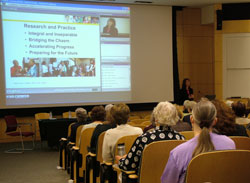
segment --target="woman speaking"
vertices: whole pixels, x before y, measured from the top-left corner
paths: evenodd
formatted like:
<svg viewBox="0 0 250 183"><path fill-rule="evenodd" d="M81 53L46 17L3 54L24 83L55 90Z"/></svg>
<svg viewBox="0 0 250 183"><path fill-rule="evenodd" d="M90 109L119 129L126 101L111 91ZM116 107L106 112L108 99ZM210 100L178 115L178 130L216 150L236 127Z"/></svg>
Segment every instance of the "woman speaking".
<svg viewBox="0 0 250 183"><path fill-rule="evenodd" d="M193 88L192 90L191 85L191 83L189 79L187 78L186 77L183 81L181 90L180 91L180 100L181 104L183 104L185 100L194 100Z"/></svg>

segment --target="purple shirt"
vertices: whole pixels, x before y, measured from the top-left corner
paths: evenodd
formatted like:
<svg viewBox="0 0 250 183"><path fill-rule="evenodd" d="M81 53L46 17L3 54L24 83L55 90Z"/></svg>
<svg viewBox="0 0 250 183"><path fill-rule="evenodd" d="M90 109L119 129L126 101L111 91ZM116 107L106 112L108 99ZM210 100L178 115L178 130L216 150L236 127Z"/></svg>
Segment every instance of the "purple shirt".
<svg viewBox="0 0 250 183"><path fill-rule="evenodd" d="M164 183L184 183L185 181L185 176L188 165L192 158L192 154L194 150L197 145L198 136L195 136L195 137L188 141L180 145L175 148L170 152L170 156L168 160L167 164L161 178L161 182ZM216 133L210 133L210 136L215 148L215 150L228 150L235 149L235 145L234 141L227 137L227 136L215 134Z"/></svg>

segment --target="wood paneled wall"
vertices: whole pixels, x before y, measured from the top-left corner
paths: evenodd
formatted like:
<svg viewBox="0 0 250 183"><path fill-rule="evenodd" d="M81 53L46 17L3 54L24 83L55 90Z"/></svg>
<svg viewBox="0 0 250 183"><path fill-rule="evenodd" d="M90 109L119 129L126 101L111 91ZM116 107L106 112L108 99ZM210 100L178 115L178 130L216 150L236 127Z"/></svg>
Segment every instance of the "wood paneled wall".
<svg viewBox="0 0 250 183"><path fill-rule="evenodd" d="M182 80L185 78L190 78L192 87L194 90L195 99L198 100L203 96L209 94L214 94L214 33L214 29L213 24L209 25L201 25L201 8L185 8L181 11L177 11L177 45L178 59L179 73L180 85L182 85Z"/></svg>

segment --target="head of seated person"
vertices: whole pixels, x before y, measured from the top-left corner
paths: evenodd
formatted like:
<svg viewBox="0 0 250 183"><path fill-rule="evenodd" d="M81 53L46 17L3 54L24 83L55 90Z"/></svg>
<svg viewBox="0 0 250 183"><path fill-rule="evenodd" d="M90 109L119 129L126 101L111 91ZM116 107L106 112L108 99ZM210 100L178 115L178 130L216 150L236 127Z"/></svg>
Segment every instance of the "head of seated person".
<svg viewBox="0 0 250 183"><path fill-rule="evenodd" d="M246 109L246 105L245 104L240 102L240 101L236 102L232 104L232 109L234 112L237 118L238 117L245 117Z"/></svg>
<svg viewBox="0 0 250 183"><path fill-rule="evenodd" d="M178 113L175 106L169 102L165 101L167 102L160 102L156 107L153 112L155 119L156 124L157 124L164 127L168 126L172 126L176 124L179 120L180 119L178 115Z"/></svg>
<svg viewBox="0 0 250 183"><path fill-rule="evenodd" d="M106 112L104 107L102 106L95 106L91 111L91 112L90 116L92 121L95 122L104 122L105 120Z"/></svg>
<svg viewBox="0 0 250 183"><path fill-rule="evenodd" d="M77 121L78 122L84 122L87 120L88 114L87 116L87 111L83 108L78 108L75 110Z"/></svg>
<svg viewBox="0 0 250 183"><path fill-rule="evenodd" d="M229 136L234 134L236 131L236 125L235 121L236 117L233 111L227 104L222 101L218 100L213 100L212 102L215 106L217 110L217 123L214 125L213 130L216 133Z"/></svg>
<svg viewBox="0 0 250 183"><path fill-rule="evenodd" d="M179 119L177 123L175 124L177 125L172 126L172 130L173 129L178 132L185 131L192 131L192 129L191 124L188 123L183 121L182 118L183 120L183 114L179 107L177 106L175 106L178 114Z"/></svg>
<svg viewBox="0 0 250 183"><path fill-rule="evenodd" d="M184 111L182 112L187 113L191 113L193 108L196 104L196 103L197 102L193 101L186 100L186 102L185 100L183 104L184 108Z"/></svg>
<svg viewBox="0 0 250 183"><path fill-rule="evenodd" d="M117 104L112 107L110 111L110 115L109 117L112 123L116 123L118 125L123 125L127 124L129 117L130 113L130 109L129 108L126 104L122 103L121 104Z"/></svg>
<svg viewBox="0 0 250 183"><path fill-rule="evenodd" d="M110 115L111 108L115 105L112 104L109 104L105 106L105 113L106 111L105 122L108 123L112 123L112 121Z"/></svg>
<svg viewBox="0 0 250 183"><path fill-rule="evenodd" d="M183 114L180 108L176 105L175 106L180 120L181 119L183 118Z"/></svg>
<svg viewBox="0 0 250 183"><path fill-rule="evenodd" d="M195 135L199 135L198 142L198 143L193 153L193 157L201 153L206 152L212 151L215 149L213 144L210 138L210 134L209 133L212 129L212 127L216 124L217 120L216 118L217 112L216 107L209 101L205 101L201 100L194 108L192 114L191 120L194 130Z"/></svg>

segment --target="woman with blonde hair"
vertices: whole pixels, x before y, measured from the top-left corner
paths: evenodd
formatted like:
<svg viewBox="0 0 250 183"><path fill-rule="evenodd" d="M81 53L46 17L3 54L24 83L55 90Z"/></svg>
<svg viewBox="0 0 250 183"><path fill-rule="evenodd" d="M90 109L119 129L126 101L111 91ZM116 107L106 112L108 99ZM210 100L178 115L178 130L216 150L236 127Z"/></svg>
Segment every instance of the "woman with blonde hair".
<svg viewBox="0 0 250 183"><path fill-rule="evenodd" d="M212 133L212 127L216 124L217 120L216 116L217 112L215 106L209 101L202 101L195 105L192 112L191 121L194 131L195 137L188 141L178 146L170 152L170 156L167 164L161 178L162 183L185 183L185 176L188 165L192 158L199 154L216 150L224 150L235 149L235 143L231 139L226 136Z"/></svg>

